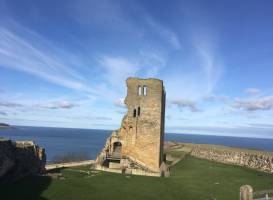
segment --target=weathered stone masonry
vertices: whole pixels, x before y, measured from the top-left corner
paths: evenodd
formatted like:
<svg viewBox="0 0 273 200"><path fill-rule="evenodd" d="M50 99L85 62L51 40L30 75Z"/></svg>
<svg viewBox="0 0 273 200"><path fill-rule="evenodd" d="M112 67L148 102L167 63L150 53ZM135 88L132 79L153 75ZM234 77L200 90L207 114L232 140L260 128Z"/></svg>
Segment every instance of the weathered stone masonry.
<svg viewBox="0 0 273 200"><path fill-rule="evenodd" d="M257 170L269 173L273 173L273 154L271 153L259 151L251 150L240 149L236 149L228 147L224 147L215 145L210 145L210 148L205 145L195 145L195 146L191 152L191 155L199 158L211 160L218 162L243 166Z"/></svg>
<svg viewBox="0 0 273 200"><path fill-rule="evenodd" d="M128 78L126 82L127 84L127 96L125 100L125 103L128 109L127 113L124 117L120 128L112 133L112 135L107 139L106 144L102 151L98 156L96 160L96 168L109 171L111 171L138 174L159 176L166 172L167 169L163 160L164 127L165 109L165 93L163 83L161 80L155 79L148 79Z"/></svg>
<svg viewBox="0 0 273 200"><path fill-rule="evenodd" d="M6 139L0 139L0 181L4 180L5 181L11 181L27 175L43 173L45 171L46 157L45 150L36 145L31 141L16 141L14 142L10 140Z"/></svg>

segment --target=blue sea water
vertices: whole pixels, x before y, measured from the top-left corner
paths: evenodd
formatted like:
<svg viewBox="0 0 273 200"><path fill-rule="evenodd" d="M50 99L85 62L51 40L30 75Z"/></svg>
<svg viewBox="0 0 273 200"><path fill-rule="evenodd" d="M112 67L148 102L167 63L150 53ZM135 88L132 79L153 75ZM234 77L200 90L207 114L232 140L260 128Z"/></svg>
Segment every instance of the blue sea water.
<svg viewBox="0 0 273 200"><path fill-rule="evenodd" d="M90 159L95 159L96 156L102 148L104 146L106 138L109 137L112 131L110 130L83 129L61 128L32 127L31 127L16 126L12 128L0 129L0 136L14 140L33 140L40 146L45 147L47 156L47 161L50 162L55 156L59 156L64 155L68 153L83 153L87 154ZM195 143L206 144L216 144L234 147L238 147L271 151L273 152L273 139L251 138L221 136L202 135L183 134L165 133L165 141L175 141Z"/></svg>

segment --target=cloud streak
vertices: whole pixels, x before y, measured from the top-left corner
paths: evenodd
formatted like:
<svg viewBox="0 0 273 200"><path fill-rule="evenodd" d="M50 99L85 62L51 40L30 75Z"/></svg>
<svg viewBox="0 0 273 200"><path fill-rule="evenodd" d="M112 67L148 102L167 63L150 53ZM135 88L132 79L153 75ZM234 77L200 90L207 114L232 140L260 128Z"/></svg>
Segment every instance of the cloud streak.
<svg viewBox="0 0 273 200"><path fill-rule="evenodd" d="M24 103L25 104L21 103L11 102L6 101L0 102L0 107L14 108L23 107L41 108L50 109L70 109L74 107L79 106L77 104L63 100L64 101L49 101L36 103L32 104Z"/></svg>
<svg viewBox="0 0 273 200"><path fill-rule="evenodd" d="M225 102L229 101L230 97L223 95L218 95L210 94L212 95L208 95L203 98L203 100L208 101L216 101Z"/></svg>
<svg viewBox="0 0 273 200"><path fill-rule="evenodd" d="M99 61L98 61L103 70L103 73L104 79L111 83L111 85L118 86L120 86L127 78L131 76L135 76L140 69L137 62L134 62L122 57L104 56L102 56Z"/></svg>
<svg viewBox="0 0 273 200"><path fill-rule="evenodd" d="M37 107L49 109L70 109L75 107L79 105L66 101L53 101L55 102L50 102L39 104L34 105Z"/></svg>
<svg viewBox="0 0 273 200"><path fill-rule="evenodd" d="M149 17L147 17L146 20L147 22L153 30L157 33L163 38L175 49L180 49L181 47L181 43L179 38L176 34L176 33L167 28L160 24L156 22L153 18Z"/></svg>
<svg viewBox="0 0 273 200"><path fill-rule="evenodd" d="M126 106L124 102L124 98L120 98L118 99L114 102L115 107L116 106L122 108L126 108Z"/></svg>
<svg viewBox="0 0 273 200"><path fill-rule="evenodd" d="M272 134L273 128L273 127L263 128L265 127L255 126L242 126L238 127L234 126L171 126L166 129L170 131L168 132L179 131L185 133L199 134L203 134L205 133L211 135L219 135L219 133L223 133L221 135L240 137L243 136L251 137L264 138L273 138Z"/></svg>
<svg viewBox="0 0 273 200"><path fill-rule="evenodd" d="M13 27L8 27L2 24L0 28L0 67L4 67L15 70L20 71L31 74L51 83L68 88L83 91L91 91L89 87L86 86L84 77L82 76L76 71L72 68L77 68L76 65L82 63L78 60L73 65L72 62L68 63L65 61L70 58L75 58L75 55L64 51L54 45L39 35L19 25L11 20L11 26Z"/></svg>
<svg viewBox="0 0 273 200"><path fill-rule="evenodd" d="M245 91L245 93L252 95L256 95L260 93L261 91L259 89L255 88L247 88Z"/></svg>
<svg viewBox="0 0 273 200"><path fill-rule="evenodd" d="M9 115L5 112L3 111L2 111L0 111L0 115L5 116Z"/></svg>
<svg viewBox="0 0 273 200"><path fill-rule="evenodd" d="M24 105L17 103L13 102L9 102L5 101L6 102L0 102L0 107L7 107L11 108L16 107L21 107Z"/></svg>
<svg viewBox="0 0 273 200"><path fill-rule="evenodd" d="M187 108L192 112L197 112L201 110L199 108L198 110L196 103L194 101L186 99L181 99L177 100L172 100L168 101L169 105L175 105L181 109L186 108Z"/></svg>
<svg viewBox="0 0 273 200"><path fill-rule="evenodd" d="M267 96L256 99L238 99L233 103L232 107L235 108L248 111L266 110L271 110L273 107L273 96Z"/></svg>
<svg viewBox="0 0 273 200"><path fill-rule="evenodd" d="M65 118L74 119L88 120L92 120L105 121L111 121L112 119L111 117L99 116L70 116Z"/></svg>

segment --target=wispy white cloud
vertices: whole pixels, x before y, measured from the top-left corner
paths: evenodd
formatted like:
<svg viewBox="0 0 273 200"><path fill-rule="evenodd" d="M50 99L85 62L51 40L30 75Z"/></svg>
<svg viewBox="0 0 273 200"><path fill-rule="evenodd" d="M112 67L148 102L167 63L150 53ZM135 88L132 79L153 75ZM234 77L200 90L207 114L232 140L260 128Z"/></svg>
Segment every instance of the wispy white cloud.
<svg viewBox="0 0 273 200"><path fill-rule="evenodd" d="M0 66L3 67L20 71L25 72L57 85L72 89L83 91L91 91L89 87L85 83L85 78L77 72L74 68L77 68L81 63L80 59L78 59L78 63L65 62L71 58L75 58L75 56L69 52L66 52L52 43L48 41L39 35L19 25L11 20L11 25L2 25L0 28Z"/></svg>
<svg viewBox="0 0 273 200"><path fill-rule="evenodd" d="M105 121L109 121L114 120L110 117L104 116L66 116L68 117L64 117L70 119L75 119L88 120L92 120Z"/></svg>
<svg viewBox="0 0 273 200"><path fill-rule="evenodd" d="M173 48L178 49L182 48L181 47L181 43L179 38L176 33L172 31L166 27L157 22L151 17L146 17L147 24L148 23L151 27L151 28L170 44Z"/></svg>
<svg viewBox="0 0 273 200"><path fill-rule="evenodd" d="M221 95L209 94L211 95L207 95L202 98L206 101L213 101L228 102L230 99L230 97L225 95Z"/></svg>
<svg viewBox="0 0 273 200"><path fill-rule="evenodd" d="M196 102L193 101L188 99L179 99L177 100L171 100L167 102L170 105L175 105L180 108L182 108L180 109L186 108L190 109L191 112L197 112L201 110L198 108L197 107Z"/></svg>
<svg viewBox="0 0 273 200"><path fill-rule="evenodd" d="M87 119L94 120L108 121L111 121L113 119L111 117L99 116L94 116L92 117L87 117Z"/></svg>
<svg viewBox="0 0 273 200"><path fill-rule="evenodd" d="M192 44L194 48L193 54L191 55L192 59L187 63L180 65L182 66L176 66L176 70L167 74L163 75L166 85L166 89L168 92L168 96L172 98L187 98L189 97L194 100L198 101L204 97L212 95L215 88L218 82L222 76L223 66L220 59L211 46L210 43L213 43L213 41L207 41L205 42L194 40Z"/></svg>
<svg viewBox="0 0 273 200"><path fill-rule="evenodd" d="M102 0L98 2L85 0L81 0L73 3L69 6L69 12L72 18L76 20L80 24L86 25L86 27L90 27L90 25L96 26L99 28L103 27L111 31L115 30L116 31L124 32L128 33L136 38L140 36L150 36L151 33L157 35L174 49L181 49L181 43L179 38L176 33L169 28L160 23L147 12L139 3L133 2L123 2L119 1L113 2L109 0ZM136 10L140 13L138 17L142 23L136 23L134 16L131 15L130 11L136 12Z"/></svg>
<svg viewBox="0 0 273 200"><path fill-rule="evenodd" d="M117 1L115 2L108 0L93 1L87 0L79 0L68 4L67 6L68 10L68 14L72 17L71 18L75 20L82 25L84 25L88 27L90 27L90 25L94 25L98 27L107 27L108 31L109 29L114 30L121 29L128 26L130 27L130 23L129 16L124 14L124 9L121 3Z"/></svg>
<svg viewBox="0 0 273 200"><path fill-rule="evenodd" d="M114 105L121 108L125 108L126 106L124 102L124 98L121 98L117 99L114 103Z"/></svg>
<svg viewBox="0 0 273 200"><path fill-rule="evenodd" d="M269 110L273 109L273 96L266 96L262 97L253 99L236 99L233 104L232 107L235 108L248 111L265 110Z"/></svg>
<svg viewBox="0 0 273 200"><path fill-rule="evenodd" d="M6 101L1 101L0 103L0 107L11 107L9 108L16 107L22 107L23 105L18 103Z"/></svg>
<svg viewBox="0 0 273 200"><path fill-rule="evenodd" d="M154 52L149 52L140 51L140 55L136 55L134 59L126 57L116 56L112 56L106 55L102 56L98 59L98 63L101 69L101 75L104 82L108 84L107 88L103 88L106 90L113 90L113 88L117 90L116 93L120 94L118 90L124 90L124 86L125 80L129 77L134 77L139 76L144 78L149 77L156 77L159 73L160 68L165 64L165 59L156 53ZM111 91L108 92L111 93Z"/></svg>
<svg viewBox="0 0 273 200"><path fill-rule="evenodd" d="M167 60L168 59L166 55L161 51L150 48L146 49L141 49L139 53L139 58L138 62L140 66L143 66L142 69L145 73L143 73L145 77L156 77L160 72L160 70L166 66Z"/></svg>
<svg viewBox="0 0 273 200"><path fill-rule="evenodd" d="M252 95L256 95L260 94L261 90L260 92L260 89L256 88L247 88L246 90L245 88L245 93Z"/></svg>
<svg viewBox="0 0 273 200"><path fill-rule="evenodd" d="M70 109L76 106L79 106L76 104L71 102L65 101L51 101L53 102L48 102L37 104L35 106L48 109Z"/></svg>
<svg viewBox="0 0 273 200"><path fill-rule="evenodd" d="M8 101L0 101L0 107L13 108L23 107L34 108L38 108L55 109L70 109L74 107L78 106L78 104L74 103L64 100L57 100L59 101L53 100L55 101L42 101L34 103L26 102L23 103L23 102L20 103Z"/></svg>
<svg viewBox="0 0 273 200"><path fill-rule="evenodd" d="M266 128L273 128L273 124L258 123L257 123L250 123L249 126L253 127Z"/></svg>
<svg viewBox="0 0 273 200"><path fill-rule="evenodd" d="M125 81L128 77L132 76L136 76L137 72L141 69L140 68L137 63L137 62L132 61L122 57L102 56L99 61L99 63L103 70L102 73L104 77L105 80L110 82L111 84L115 86L119 85Z"/></svg>
<svg viewBox="0 0 273 200"><path fill-rule="evenodd" d="M5 116L9 115L6 113L8 112L1 111L0 110L0 115Z"/></svg>
<svg viewBox="0 0 273 200"><path fill-rule="evenodd" d="M118 110L115 112L121 115L125 115L126 113L126 111L124 110Z"/></svg>
<svg viewBox="0 0 273 200"><path fill-rule="evenodd" d="M208 38L196 37L196 35L193 39L193 44L196 50L196 53L199 58L199 66L202 73L204 77L204 82L202 83L206 85L206 91L209 95L211 93L217 84L221 77L223 72L223 68L219 54L216 53L216 41L211 40L213 39Z"/></svg>
<svg viewBox="0 0 273 200"><path fill-rule="evenodd" d="M87 33L90 27L99 31L103 28L109 32L109 24L113 30L115 35L121 31L126 32L126 39L135 39L132 43L135 49L128 48L128 52L116 50L110 53L108 47L90 47L90 43L84 46L92 56L103 55L96 57L98 60L92 60L92 67L85 62L87 55L75 55L73 49L63 49L58 43L54 43L28 29L15 24L13 28L6 26L0 26L0 66L27 73L57 85L86 93L85 95L100 103L98 111L110 105L103 104L107 101L112 106L124 107L121 97L125 96L126 88L125 81L129 76L156 77L164 79L168 102L179 110L194 112L200 111L199 105L203 112L190 114L189 119L193 114L201 121L206 121L208 115L215 117L216 110L210 113L203 111L201 100L214 101L226 101L229 97L214 95L213 93L222 75L223 70L219 51L217 51L217 40L212 37L205 38L198 36L203 35L203 31L195 31L197 35L190 35L190 39L184 38L187 34L183 34L183 40L190 43L187 54L182 49L182 36L173 29L179 27L169 27L152 17L144 11L138 22L133 19L120 4L105 0L100 3L84 0L75 7L79 15L72 14L81 25ZM35 101L27 104L45 112L69 112L68 108L83 109L74 107L79 105L69 101L59 100ZM84 66L94 69L95 73L85 73L80 70ZM110 36L108 42L112 43L115 38ZM95 55L90 49L96 49ZM171 113L165 116L170 119ZM177 119L173 117L172 122ZM175 56L171 53L175 51Z"/></svg>
<svg viewBox="0 0 273 200"><path fill-rule="evenodd" d="M240 126L232 126L228 125L230 126L173 126L167 127L167 131L172 132L176 131L185 133L200 134L216 135L229 136L241 137L248 136L246 137L266 138L273 138L272 135L273 128L271 127L266 128L258 126L246 126L248 125Z"/></svg>

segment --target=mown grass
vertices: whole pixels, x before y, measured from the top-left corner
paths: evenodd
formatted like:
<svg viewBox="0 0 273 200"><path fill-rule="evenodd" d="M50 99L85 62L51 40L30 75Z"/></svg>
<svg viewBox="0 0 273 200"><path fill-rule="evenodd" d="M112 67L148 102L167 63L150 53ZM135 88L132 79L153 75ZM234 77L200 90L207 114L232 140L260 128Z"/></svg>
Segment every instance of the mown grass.
<svg viewBox="0 0 273 200"><path fill-rule="evenodd" d="M198 159L188 155L186 155L183 160L176 164L171 170L171 178L146 177L140 176L132 176L102 172L86 174L78 170L88 171L90 167L84 167L72 169L67 169L61 170L65 180L54 179L47 177L34 176L25 178L13 184L0 185L0 195L1 199L24 199L73 200L124 200L128 199L133 200L157 199L194 200L210 200L214 199L221 200L234 200L238 199L239 193L239 187L244 184L251 184L256 190L273 188L273 175L268 174L237 166L231 166L210 161Z"/></svg>

